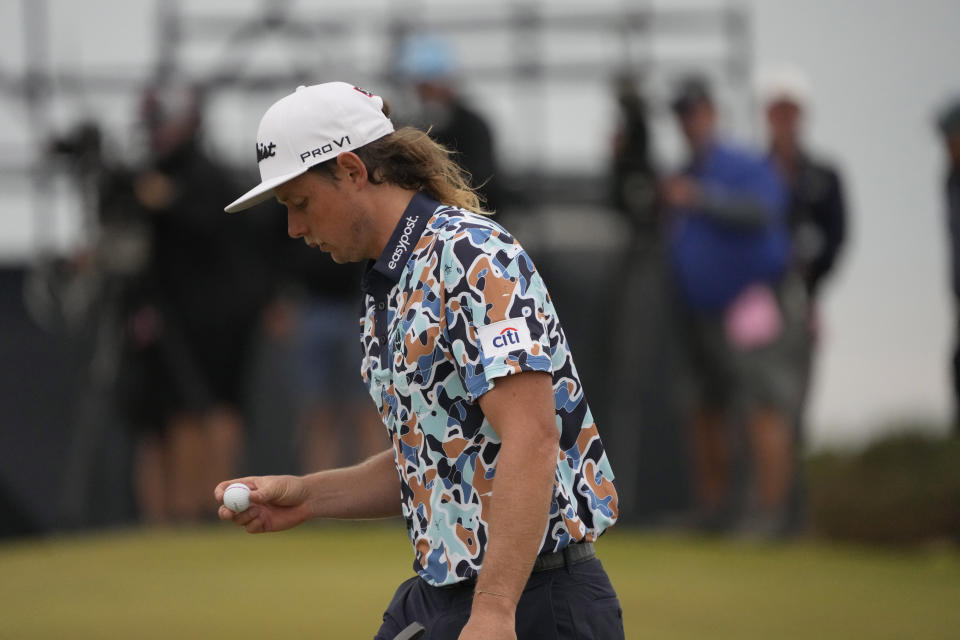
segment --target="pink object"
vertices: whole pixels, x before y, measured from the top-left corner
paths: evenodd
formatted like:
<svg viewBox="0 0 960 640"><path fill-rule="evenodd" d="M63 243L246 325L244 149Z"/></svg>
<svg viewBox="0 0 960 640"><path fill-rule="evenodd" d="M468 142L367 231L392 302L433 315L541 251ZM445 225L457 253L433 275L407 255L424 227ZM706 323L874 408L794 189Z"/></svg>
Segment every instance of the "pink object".
<svg viewBox="0 0 960 640"><path fill-rule="evenodd" d="M725 312L724 322L728 340L736 349L747 350L762 347L772 342L780 335L783 323L777 299L768 285L755 284L746 289L734 299Z"/></svg>

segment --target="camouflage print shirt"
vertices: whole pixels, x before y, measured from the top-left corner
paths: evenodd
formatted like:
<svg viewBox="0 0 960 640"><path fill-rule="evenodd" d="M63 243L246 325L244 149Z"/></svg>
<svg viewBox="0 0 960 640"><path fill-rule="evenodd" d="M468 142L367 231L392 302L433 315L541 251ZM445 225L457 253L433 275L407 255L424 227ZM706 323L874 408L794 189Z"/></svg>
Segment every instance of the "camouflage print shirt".
<svg viewBox="0 0 960 640"><path fill-rule="evenodd" d="M402 491L402 510L416 555L413 568L431 585L446 585L476 577L481 568L488 535L487 523L501 441L480 409L477 399L495 386L497 378L525 371L551 372L560 445L548 522L541 541L540 553L560 550L572 542L594 540L617 519L617 497L612 472L550 296L530 257L502 227L482 216L441 204L420 192L411 201L381 257L369 267L363 281L364 305L361 323L363 355L362 375L392 440Z"/></svg>

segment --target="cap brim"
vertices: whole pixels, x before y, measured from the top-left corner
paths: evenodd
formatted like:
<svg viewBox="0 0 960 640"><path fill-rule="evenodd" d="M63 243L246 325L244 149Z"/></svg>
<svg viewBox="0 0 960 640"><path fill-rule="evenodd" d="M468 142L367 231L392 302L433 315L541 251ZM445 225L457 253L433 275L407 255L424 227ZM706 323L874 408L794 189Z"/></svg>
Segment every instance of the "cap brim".
<svg viewBox="0 0 960 640"><path fill-rule="evenodd" d="M269 199L273 196L273 189L278 186L294 178L307 172L310 167L305 167L296 171L276 177L261 183L227 206L224 210L228 213L233 213L245 210L263 202Z"/></svg>

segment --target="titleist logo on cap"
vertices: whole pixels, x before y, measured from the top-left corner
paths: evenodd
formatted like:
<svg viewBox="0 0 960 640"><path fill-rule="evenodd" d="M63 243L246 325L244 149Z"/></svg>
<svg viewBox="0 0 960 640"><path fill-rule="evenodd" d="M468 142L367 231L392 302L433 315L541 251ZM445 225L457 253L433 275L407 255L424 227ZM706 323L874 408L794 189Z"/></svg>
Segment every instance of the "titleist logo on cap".
<svg viewBox="0 0 960 640"><path fill-rule="evenodd" d="M270 144L265 145L261 143L257 143L257 161L258 163L267 158L272 157L276 155L275 148L276 150L276 144L273 142L268 143Z"/></svg>

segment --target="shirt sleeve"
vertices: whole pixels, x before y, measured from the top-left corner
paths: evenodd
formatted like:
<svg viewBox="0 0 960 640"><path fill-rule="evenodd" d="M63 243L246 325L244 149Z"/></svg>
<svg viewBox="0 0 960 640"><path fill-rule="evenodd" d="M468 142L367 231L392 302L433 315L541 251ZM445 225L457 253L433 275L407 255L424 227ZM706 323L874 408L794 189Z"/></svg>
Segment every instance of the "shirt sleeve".
<svg viewBox="0 0 960 640"><path fill-rule="evenodd" d="M549 323L545 310L548 293L528 254L506 232L486 227L462 230L445 243L441 258L441 269L445 300L445 334L458 372L471 399L476 399L493 387L495 378L525 371L552 372Z"/></svg>

